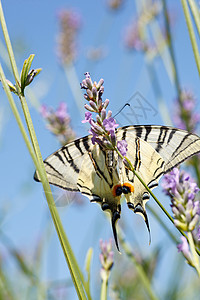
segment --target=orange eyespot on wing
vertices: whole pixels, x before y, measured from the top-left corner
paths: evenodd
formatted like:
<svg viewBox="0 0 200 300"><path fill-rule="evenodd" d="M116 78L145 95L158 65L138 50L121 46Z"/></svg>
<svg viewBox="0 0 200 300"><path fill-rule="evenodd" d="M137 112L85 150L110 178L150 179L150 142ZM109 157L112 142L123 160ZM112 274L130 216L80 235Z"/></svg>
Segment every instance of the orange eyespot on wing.
<svg viewBox="0 0 200 300"><path fill-rule="evenodd" d="M122 194L122 185L120 184L116 184L118 185L113 186L112 193L114 197L119 196Z"/></svg>
<svg viewBox="0 0 200 300"><path fill-rule="evenodd" d="M124 194L126 189L127 192L125 193L130 193L134 192L134 186L130 183L126 182L128 183L123 183L123 192Z"/></svg>
<svg viewBox="0 0 200 300"><path fill-rule="evenodd" d="M120 184L115 185L112 190L112 193L114 197L119 196L123 193L124 194L128 194L134 192L134 186L130 183L123 183L122 185Z"/></svg>

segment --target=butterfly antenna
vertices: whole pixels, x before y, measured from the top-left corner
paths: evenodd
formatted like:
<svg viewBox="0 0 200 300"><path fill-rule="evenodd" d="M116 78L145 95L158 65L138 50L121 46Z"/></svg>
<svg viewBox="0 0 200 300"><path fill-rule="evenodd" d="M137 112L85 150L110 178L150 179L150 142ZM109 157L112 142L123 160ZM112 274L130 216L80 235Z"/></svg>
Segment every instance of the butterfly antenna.
<svg viewBox="0 0 200 300"><path fill-rule="evenodd" d="M113 232L114 238L116 245L118 251L120 252L120 249L119 248L117 236L116 225L117 220L120 218L120 213L118 211L114 211L112 214L112 218L111 220Z"/></svg>
<svg viewBox="0 0 200 300"><path fill-rule="evenodd" d="M129 103L125 103L123 106L113 117L114 119L126 106L130 106L130 104Z"/></svg>

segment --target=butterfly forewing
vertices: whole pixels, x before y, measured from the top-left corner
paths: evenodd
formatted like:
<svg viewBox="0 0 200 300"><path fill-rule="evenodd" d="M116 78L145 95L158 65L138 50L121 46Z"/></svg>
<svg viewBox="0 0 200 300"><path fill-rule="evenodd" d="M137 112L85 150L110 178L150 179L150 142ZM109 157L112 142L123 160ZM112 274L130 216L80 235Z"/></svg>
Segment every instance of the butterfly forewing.
<svg viewBox="0 0 200 300"><path fill-rule="evenodd" d="M49 156L44 162L45 167L49 183L60 187L64 189L75 191L79 191L77 184L79 173L81 169L81 166L85 158L88 157L88 152L92 150L94 146L91 141L91 138L88 136L86 136L68 144L64 146L54 153ZM37 170L34 176L34 180L40 181L40 179Z"/></svg>
<svg viewBox="0 0 200 300"><path fill-rule="evenodd" d="M169 172L172 168L178 165L185 160L195 154L200 153L200 139L197 135L189 133L186 131L170 127L165 126L141 125L136 126L130 126L119 128L117 135L119 139L124 139L128 140L139 137L138 138L142 139L152 146L160 155L165 161L164 172L165 173Z"/></svg>

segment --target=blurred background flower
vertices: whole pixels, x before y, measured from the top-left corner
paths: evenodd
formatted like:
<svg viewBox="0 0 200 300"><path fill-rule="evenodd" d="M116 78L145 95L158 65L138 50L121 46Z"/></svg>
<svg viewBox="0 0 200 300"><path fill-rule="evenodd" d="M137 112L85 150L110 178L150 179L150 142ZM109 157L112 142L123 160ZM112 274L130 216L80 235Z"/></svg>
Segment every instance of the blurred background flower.
<svg viewBox="0 0 200 300"><path fill-rule="evenodd" d="M68 115L67 107L66 103L62 102L58 106L57 110L55 110L51 107L47 107L46 105L42 105L40 110L42 116L46 122L47 123L46 127L56 136L62 145L64 145L75 139L75 133L71 127L71 119L69 113Z"/></svg>
<svg viewBox="0 0 200 300"><path fill-rule="evenodd" d="M77 42L77 34L81 27L81 18L78 12L74 9L65 9L67 10L62 9L58 14L58 18L60 27L60 31L57 40L58 45L57 54L59 59L62 64L68 64L74 62L77 57L78 51L77 52L78 47Z"/></svg>
<svg viewBox="0 0 200 300"><path fill-rule="evenodd" d="M200 121L200 115L198 107L198 102L195 96L192 91L188 90L181 90L180 96L179 97L175 102L175 113L173 117L175 126L176 126L181 129L187 130L190 132L194 132L196 131Z"/></svg>

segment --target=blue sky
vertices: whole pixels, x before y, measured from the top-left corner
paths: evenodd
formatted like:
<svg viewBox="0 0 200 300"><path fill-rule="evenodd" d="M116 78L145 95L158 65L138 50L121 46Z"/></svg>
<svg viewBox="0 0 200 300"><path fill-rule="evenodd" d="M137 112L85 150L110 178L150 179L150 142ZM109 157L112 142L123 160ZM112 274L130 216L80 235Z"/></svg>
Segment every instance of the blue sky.
<svg viewBox="0 0 200 300"><path fill-rule="evenodd" d="M33 68L42 68L43 70L30 87L41 103L57 107L60 101L67 101L72 120L72 125L78 136L87 135L87 129L81 123L81 117L74 100L63 70L59 64L56 54L56 40L59 32L57 15L60 9L75 8L81 16L81 29L78 36L78 56L75 67L79 83L84 77L83 73L89 71L94 80L99 80L102 76L105 81L105 88L104 97L110 99L110 108L115 113L138 91L158 113L154 115L152 110L147 117L142 117L138 120L132 118L132 123L164 124L159 111L157 103L148 74L143 55L139 53L129 53L124 47L123 42L124 30L131 20L136 11L135 1L126 1L119 12L111 12L107 9L106 1L83 1L11 0L2 1L2 3L9 32L14 46L20 46L23 51L17 53L17 62L20 70L23 62L31 53L35 54ZM2 89L0 93L0 122L1 126L0 135L1 169L1 183L0 206L4 216L2 228L18 248L29 249L35 245L48 226L51 233L47 240L42 271L45 279L55 279L64 278L66 271L64 259L56 235L52 226L47 207L41 186L33 181L34 167L25 146ZM97 205L93 205L85 198L87 204L79 207L71 205L67 208L59 208L70 241L82 265L89 245L95 248L94 262L98 260L98 241L100 237L108 238L112 235L109 223ZM174 46L181 86L192 89L195 95L199 98L199 80L185 22L179 1L167 1L171 10L175 12L175 24L173 30ZM47 130L43 121L31 102L29 104L30 110L43 157L47 157L51 153L59 148L59 143ZM163 97L171 115L173 110L173 102L176 96L176 91L168 76L160 58L157 58L154 65L158 76ZM129 227L137 228L135 238L146 255L149 250L147 233L143 221L127 211L124 205L124 215L130 222ZM100 62L91 62L86 57L87 50L93 46L100 46L104 47L106 55ZM152 230L153 242L151 247L155 247L165 237L165 243L169 241L164 232L160 235L157 223L150 217ZM127 125L129 121L121 115L118 119L122 125ZM176 253L175 245L171 245L172 253ZM7 76L12 82L13 78L7 70ZM159 189L155 192L164 198ZM133 237L129 231L130 238L133 242ZM131 112L125 109L125 115ZM58 189L53 189L55 193L59 193ZM2 31L0 34L2 42Z"/></svg>

